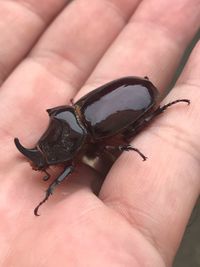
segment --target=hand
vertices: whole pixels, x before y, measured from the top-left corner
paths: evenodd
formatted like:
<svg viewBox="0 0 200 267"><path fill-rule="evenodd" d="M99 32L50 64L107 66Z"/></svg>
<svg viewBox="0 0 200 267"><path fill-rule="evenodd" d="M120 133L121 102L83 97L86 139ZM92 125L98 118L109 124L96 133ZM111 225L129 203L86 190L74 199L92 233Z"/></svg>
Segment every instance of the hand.
<svg viewBox="0 0 200 267"><path fill-rule="evenodd" d="M98 185L100 178L95 172L83 166L55 191L54 195L40 210L42 216L38 218L33 215L33 210L41 199L48 184L41 180L43 174L34 171L17 150L13 142L14 137L19 137L27 147L31 147L38 139L47 127L48 119L45 109L69 103L71 98L77 99L91 90L113 79L130 75L148 77L158 88L163 96L169 84L184 52L199 26L200 16L200 7L199 0L156 0L143 1L135 0L74 0L68 6L65 0L27 1L1 1L0 6L1 23L0 54L1 99L0 106L1 163L0 212L0 262L2 267L79 266L128 266L154 266L159 267L170 266L178 247L188 220L200 190L199 170L200 148L199 142L200 132L199 100L200 72L200 44L196 45L175 87L163 102L165 103L181 98L191 99L191 106L180 105L175 106L156 118L151 125L136 137L132 144L149 157L144 163L135 152L124 152L110 170L100 190L98 198L93 192L93 185Z"/></svg>

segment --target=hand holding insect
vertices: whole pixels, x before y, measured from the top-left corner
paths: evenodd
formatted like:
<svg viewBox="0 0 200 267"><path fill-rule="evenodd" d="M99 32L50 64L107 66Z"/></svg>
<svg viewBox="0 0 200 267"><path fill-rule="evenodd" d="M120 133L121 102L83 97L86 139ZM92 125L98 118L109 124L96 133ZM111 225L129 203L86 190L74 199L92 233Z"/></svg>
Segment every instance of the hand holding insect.
<svg viewBox="0 0 200 267"><path fill-rule="evenodd" d="M17 138L14 139L17 148L30 162L34 170L43 171L48 174L47 169L50 165L54 165L65 164L65 169L47 189L45 197L34 210L34 214L38 217L38 209L49 197L53 192L54 188L72 173L73 166L84 159L92 151L94 161L97 156L103 157L102 148L105 142L111 142L117 138L121 140L120 145L112 147L122 151L136 151L145 161L146 158L139 150L124 142L132 137L156 116L160 114L169 107L175 104L182 102L190 103L189 99L179 99L169 103L161 107L158 104L158 92L148 78L130 77L125 77L111 82L100 87L83 97L71 106L62 106L46 110L50 117L50 122L48 128L33 149L27 149L22 146ZM105 149L111 148L112 146L105 145ZM47 180L46 175L43 180Z"/></svg>
<svg viewBox="0 0 200 267"><path fill-rule="evenodd" d="M44 111L52 107L74 104L94 89L118 78L132 76L143 77L147 76L158 90L161 97L165 95L185 50L199 27L200 6L198 0L163 1L153 0L106 0L73 0L68 6L64 0L50 1L0 1L1 47L0 51L1 109L1 151L0 162L1 166L0 209L1 220L0 227L0 261L2 267L13 266L18 267L53 266L110 266L148 266L149 262L158 267L170 266L179 245L190 214L200 191L199 170L199 145L200 127L198 95L199 91L200 45L196 45L181 75L173 89L163 102L159 102L162 107L178 99L191 99L190 107L181 103L167 110L163 115L159 115L125 147L118 143L117 149L129 149L129 145L137 149L149 159L144 162L134 151L124 152L113 165L102 184L101 174L79 163L68 180L63 181L64 175L70 174L74 168L70 165L48 169L45 177L46 183L41 179L42 173L33 171L16 148L13 142L14 137L19 138L20 143L16 140L19 149L23 150L20 144L27 148L34 148L41 136L48 127L48 116ZM42 198L49 182L50 187L44 201L60 181L63 185L57 187L54 194L41 208L42 217L33 216L33 209ZM111 150L115 145L107 142L103 148ZM45 162L44 157L36 157L40 166ZM53 180L60 175L59 181ZM159 114L163 109L157 109ZM129 130L130 135L135 133ZM37 154L41 152L40 147Z"/></svg>

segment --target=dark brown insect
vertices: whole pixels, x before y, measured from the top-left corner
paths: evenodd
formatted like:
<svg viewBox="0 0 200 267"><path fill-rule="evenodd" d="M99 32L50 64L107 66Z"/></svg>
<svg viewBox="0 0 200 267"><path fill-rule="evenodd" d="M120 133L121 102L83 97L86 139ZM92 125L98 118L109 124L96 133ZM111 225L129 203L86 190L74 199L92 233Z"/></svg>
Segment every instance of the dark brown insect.
<svg viewBox="0 0 200 267"><path fill-rule="evenodd" d="M159 106L158 91L148 78L130 77L126 77L112 81L96 89L84 96L71 106L61 106L46 110L50 118L50 122L46 131L39 140L34 148L28 149L22 146L17 138L14 139L16 147L23 155L29 159L34 170L44 171L46 175L43 180L48 180L50 176L47 171L48 166L64 163L64 170L50 185L46 192L45 197L34 210L34 214L38 216L38 209L49 197L53 192L56 186L72 173L77 162L81 160L84 155L97 154L104 150L126 151L135 150L145 161L146 157L137 149L128 144L127 140L132 137L156 116L172 105L181 102L191 103L188 99L179 99L161 107Z"/></svg>

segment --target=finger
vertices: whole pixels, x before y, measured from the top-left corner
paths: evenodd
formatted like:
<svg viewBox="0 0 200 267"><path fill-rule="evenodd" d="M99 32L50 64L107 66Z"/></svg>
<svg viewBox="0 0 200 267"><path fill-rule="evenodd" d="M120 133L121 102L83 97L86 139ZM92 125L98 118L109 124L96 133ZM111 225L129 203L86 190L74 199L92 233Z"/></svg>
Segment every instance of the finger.
<svg viewBox="0 0 200 267"><path fill-rule="evenodd" d="M37 172L37 178L27 162L22 159L19 164L19 155L13 142L13 136L18 136L25 146L30 146L37 141L42 132L47 127L48 119L45 109L56 105L67 104L67 100L71 98L75 89L75 84L78 85L96 64L99 59L116 36L123 27L139 1L124 1L120 0L110 1L87 1L78 0L71 3L69 7L62 12L49 29L40 40L27 60L25 60L20 65L5 82L2 88L1 95L0 111L1 123L0 136L4 143L1 149L6 155L1 157L1 164L3 171L12 176L13 172L17 173L10 184L6 176L5 183L7 186L4 194L9 192L14 187L20 191L21 186L24 182L24 178L34 177L35 188L39 197L41 192L38 188L38 180L43 175ZM34 190L28 190L29 194L34 195ZM12 161L12 169L9 168ZM24 199L21 193L21 200ZM30 200L32 204L31 196Z"/></svg>
<svg viewBox="0 0 200 267"><path fill-rule="evenodd" d="M106 203L124 216L130 223L141 231L161 253L168 267L179 245L187 222L200 192L199 167L200 148L199 144L200 128L199 104L198 102L200 91L200 44L199 42L192 54L182 75L177 85L164 102L166 103L178 98L188 98L192 101L189 107L177 107L168 111L154 121L150 127L138 137L134 141L142 151L148 153L149 159L145 164L137 160L133 154L123 154L114 166L104 184L102 188L100 196Z"/></svg>
<svg viewBox="0 0 200 267"><path fill-rule="evenodd" d="M94 88L106 82L122 76L148 76L159 89L161 92L169 85L182 56L186 48L199 27L200 7L200 2L195 0L191 1L187 0L175 2L171 0L153 1L143 1L134 14L127 25L107 52L90 77L86 85L77 97L78 98Z"/></svg>
<svg viewBox="0 0 200 267"><path fill-rule="evenodd" d="M0 53L0 82L1 84L11 71L29 51L32 47L38 38L45 29L50 22L60 11L69 1L65 0L52 1L50 0L44 2L38 1L27 0L23 1L17 0L11 1L0 1L0 30L1 34L0 45L1 48Z"/></svg>
<svg viewBox="0 0 200 267"><path fill-rule="evenodd" d="M34 139L40 129L44 130L48 122L46 114L44 110L51 107L69 103L69 99L73 97L74 92L88 75L99 59L116 36L123 27L130 14L134 9L138 1L128 1L122 5L122 0L111 1L89 1L87 5L85 0L77 0L72 3L55 21L36 46L29 58L22 63L5 83L1 94L3 113L7 115L6 120L2 120L2 128L8 132L29 140ZM16 117L21 118L18 125L11 122L16 121ZM26 121L26 131L22 131ZM12 108L16 112L9 112ZM29 116L24 117L25 113ZM65 26L67 21L68 27ZM84 30L87 26L87 31ZM30 131L32 134L30 138Z"/></svg>
<svg viewBox="0 0 200 267"><path fill-rule="evenodd" d="M78 0L73 2L67 10L60 15L45 34L44 36L31 53L31 60L38 63L48 70L53 75L70 85L75 89L79 88L80 86L89 74L110 44L122 29L140 1L136 0L132 1L112 0L101 1L97 0L93 1ZM66 27L66 23L68 23L68 27Z"/></svg>

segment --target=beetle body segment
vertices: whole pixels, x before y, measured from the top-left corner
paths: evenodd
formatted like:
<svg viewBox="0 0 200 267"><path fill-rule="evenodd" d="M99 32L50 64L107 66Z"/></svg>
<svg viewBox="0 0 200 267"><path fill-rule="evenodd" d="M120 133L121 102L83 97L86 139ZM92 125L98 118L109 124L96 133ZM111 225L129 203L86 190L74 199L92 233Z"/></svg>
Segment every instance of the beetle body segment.
<svg viewBox="0 0 200 267"><path fill-rule="evenodd" d="M158 106L158 92L154 85L147 78L131 77L125 77L106 84L87 94L71 106L61 106L46 110L50 118L49 126L45 132L34 147L30 149L23 147L17 138L13 139L17 148L30 162L34 170L39 170L43 171L47 174L43 179L46 181L51 177L47 170L50 165L60 164L64 164L64 169L60 174L50 185L47 190L44 198L34 210L34 214L38 216L38 209L49 197L53 192L56 186L62 182L73 172L75 163L81 159L84 163L84 158L93 159L98 158L100 153L107 152L111 154L110 149L121 153L123 151L135 151L146 161L146 157L137 149L127 143L128 139L133 136L155 117L163 112L170 106L180 102L190 103L189 99L179 99L167 104L162 107Z"/></svg>
<svg viewBox="0 0 200 267"><path fill-rule="evenodd" d="M98 141L115 135L123 131L136 122L146 113L151 109L155 107L158 94L157 90L149 80L143 79L136 77L125 77L127 78L122 78L104 85L100 87L83 97L73 105L79 110L83 122L95 141Z"/></svg>

